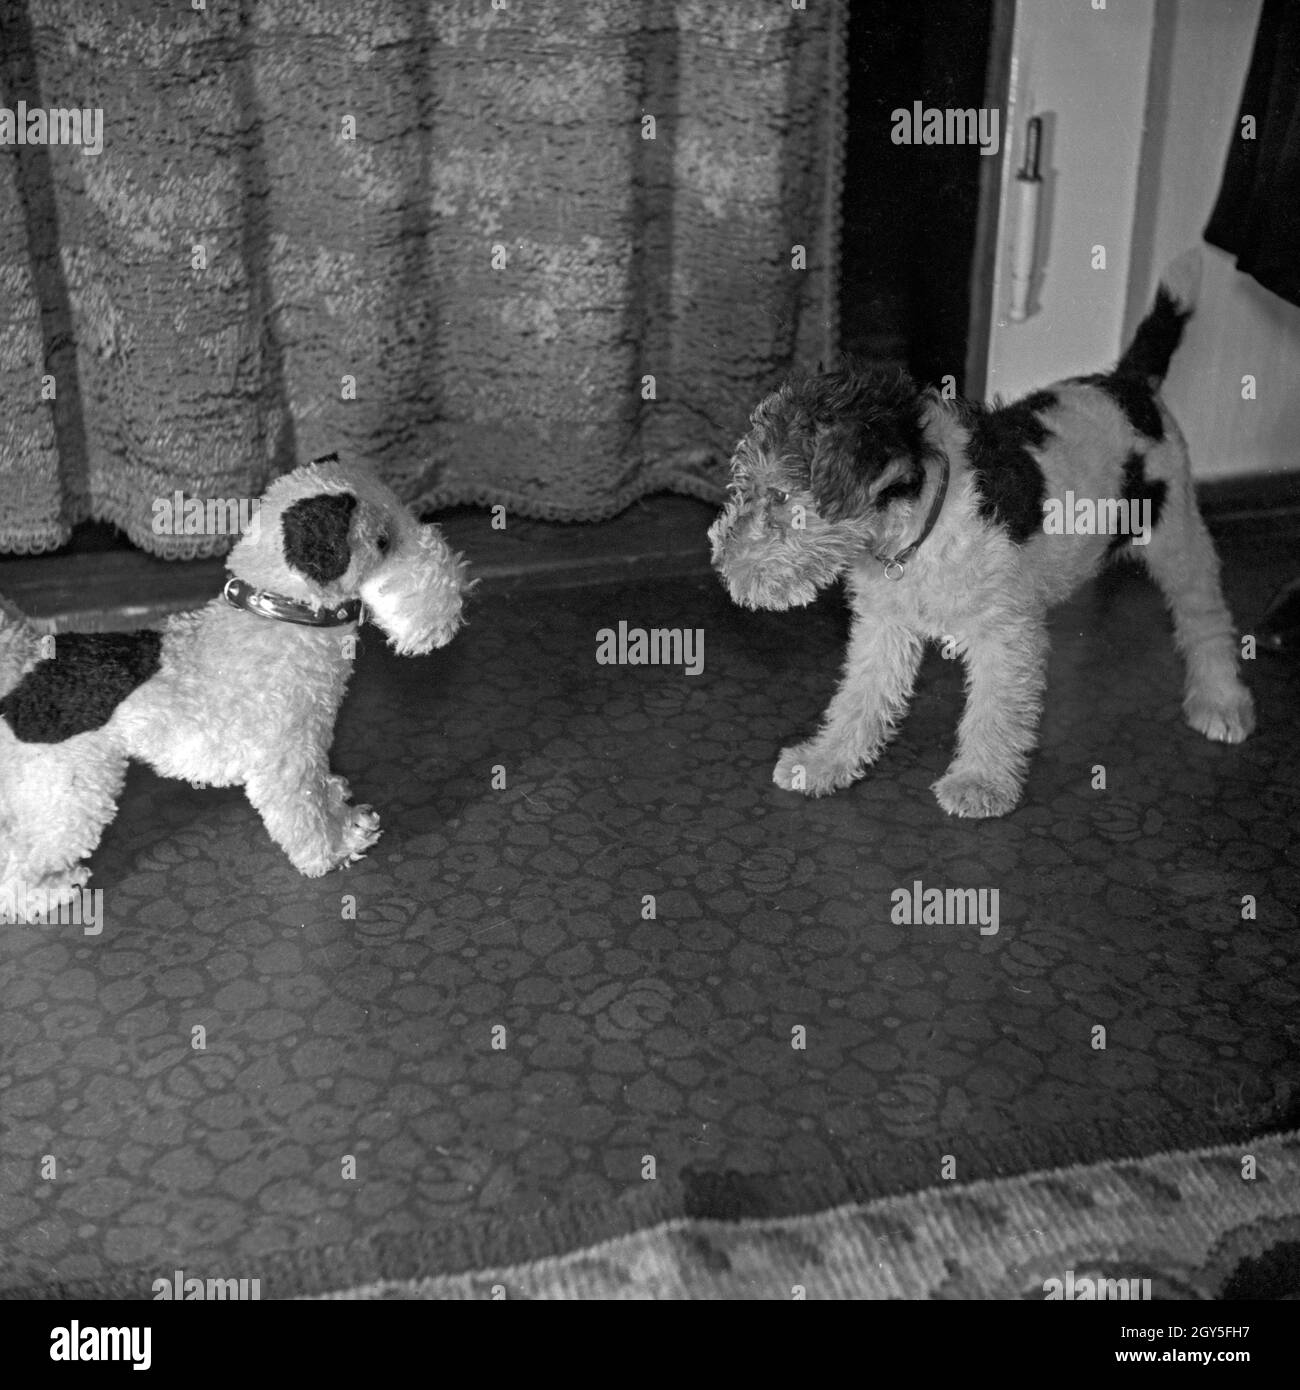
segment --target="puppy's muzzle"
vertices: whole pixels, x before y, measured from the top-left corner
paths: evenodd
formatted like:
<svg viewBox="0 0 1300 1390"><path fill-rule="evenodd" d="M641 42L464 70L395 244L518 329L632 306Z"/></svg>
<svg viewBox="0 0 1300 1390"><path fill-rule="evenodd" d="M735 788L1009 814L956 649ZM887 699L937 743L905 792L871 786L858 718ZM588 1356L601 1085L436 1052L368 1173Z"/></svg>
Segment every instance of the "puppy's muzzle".
<svg viewBox="0 0 1300 1390"><path fill-rule="evenodd" d="M421 525L415 539L407 539L359 588L369 616L387 635L392 648L401 655L423 655L449 642L460 627L464 593L472 586L464 559L449 548L436 525Z"/></svg>
<svg viewBox="0 0 1300 1390"><path fill-rule="evenodd" d="M713 567L725 583L734 602L744 607L778 610L809 604L816 596L819 578L823 584L834 575L822 576L808 573L810 558L784 528L767 520L756 510L732 501L709 529Z"/></svg>

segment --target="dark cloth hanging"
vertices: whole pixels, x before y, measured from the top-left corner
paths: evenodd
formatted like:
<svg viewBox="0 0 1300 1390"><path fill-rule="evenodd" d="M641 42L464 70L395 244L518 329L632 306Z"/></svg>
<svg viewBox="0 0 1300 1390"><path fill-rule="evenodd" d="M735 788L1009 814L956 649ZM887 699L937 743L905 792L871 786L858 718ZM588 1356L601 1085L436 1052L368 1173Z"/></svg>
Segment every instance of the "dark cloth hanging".
<svg viewBox="0 0 1300 1390"><path fill-rule="evenodd" d="M1300 304L1300 4L1295 0L1265 0L1237 121L1232 137L1219 196L1204 236L1207 242L1237 256L1237 268L1291 303ZM1255 139L1242 139L1242 119L1255 117Z"/></svg>

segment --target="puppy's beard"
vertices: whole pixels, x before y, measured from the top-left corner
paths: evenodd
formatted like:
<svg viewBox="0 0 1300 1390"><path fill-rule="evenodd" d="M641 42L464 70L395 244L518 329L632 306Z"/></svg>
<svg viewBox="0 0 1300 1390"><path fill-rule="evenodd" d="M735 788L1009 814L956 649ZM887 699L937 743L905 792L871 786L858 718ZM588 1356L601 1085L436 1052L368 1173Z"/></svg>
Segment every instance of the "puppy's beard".
<svg viewBox="0 0 1300 1390"><path fill-rule="evenodd" d="M724 576L728 590L734 602L745 608L779 611L806 606L816 598L819 588L830 582L831 576L820 585L812 581L787 575L779 584L772 576L750 570Z"/></svg>
<svg viewBox="0 0 1300 1390"><path fill-rule="evenodd" d="M814 601L819 591L837 579L841 566L802 555L796 562L769 556L766 560L724 561L719 571L734 602L746 608L779 611L805 606Z"/></svg>
<svg viewBox="0 0 1300 1390"><path fill-rule="evenodd" d="M824 529L814 538L804 533L782 530L755 533L736 524L737 517L725 514L711 530L713 565L724 581L734 602L744 607L779 611L811 604L820 590L833 582L849 562L858 543L840 532Z"/></svg>
<svg viewBox="0 0 1300 1390"><path fill-rule="evenodd" d="M415 541L408 540L359 586L369 617L388 635L389 645L400 655L423 655L450 642L460 626L463 594L473 583L466 581L467 563L448 547L435 526L422 526ZM419 546L414 556L410 553L412 546Z"/></svg>

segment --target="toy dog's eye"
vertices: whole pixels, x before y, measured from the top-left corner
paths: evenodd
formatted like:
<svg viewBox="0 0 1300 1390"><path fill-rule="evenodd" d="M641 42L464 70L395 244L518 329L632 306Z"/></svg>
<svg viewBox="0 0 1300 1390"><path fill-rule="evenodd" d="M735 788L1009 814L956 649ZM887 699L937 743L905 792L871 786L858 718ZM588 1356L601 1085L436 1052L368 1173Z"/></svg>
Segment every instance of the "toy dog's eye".
<svg viewBox="0 0 1300 1390"><path fill-rule="evenodd" d="M769 488L768 495L771 501L778 505L785 505L790 500L790 493L779 489Z"/></svg>

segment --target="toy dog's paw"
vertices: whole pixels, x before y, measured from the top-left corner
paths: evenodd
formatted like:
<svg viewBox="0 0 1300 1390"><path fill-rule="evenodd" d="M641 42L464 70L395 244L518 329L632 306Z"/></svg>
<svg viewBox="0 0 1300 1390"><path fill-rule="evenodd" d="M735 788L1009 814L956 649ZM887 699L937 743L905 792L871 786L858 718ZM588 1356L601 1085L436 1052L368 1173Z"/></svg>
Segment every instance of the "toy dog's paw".
<svg viewBox="0 0 1300 1390"><path fill-rule="evenodd" d="M341 863L354 862L362 857L366 851L375 844L382 833L379 815L368 805L353 807L343 835L344 851Z"/></svg>
<svg viewBox="0 0 1300 1390"><path fill-rule="evenodd" d="M347 807L351 797L351 790L349 784L345 778L337 774L330 774L326 780L326 792L331 805L337 807Z"/></svg>
<svg viewBox="0 0 1300 1390"><path fill-rule="evenodd" d="M92 873L86 865L76 865L56 875L49 875L36 882L19 886L7 884L0 890L0 924L42 924L59 918L61 912L81 905L84 888Z"/></svg>
<svg viewBox="0 0 1300 1390"><path fill-rule="evenodd" d="M783 749L773 772L773 781L781 788L814 797L826 795L849 785L861 776L862 766L827 753L814 742L810 742Z"/></svg>
<svg viewBox="0 0 1300 1390"><path fill-rule="evenodd" d="M949 771L931 787L941 807L951 815L968 818L990 818L1005 815L1015 808L1020 798L1020 788L1013 782L996 781L986 776L970 772Z"/></svg>

